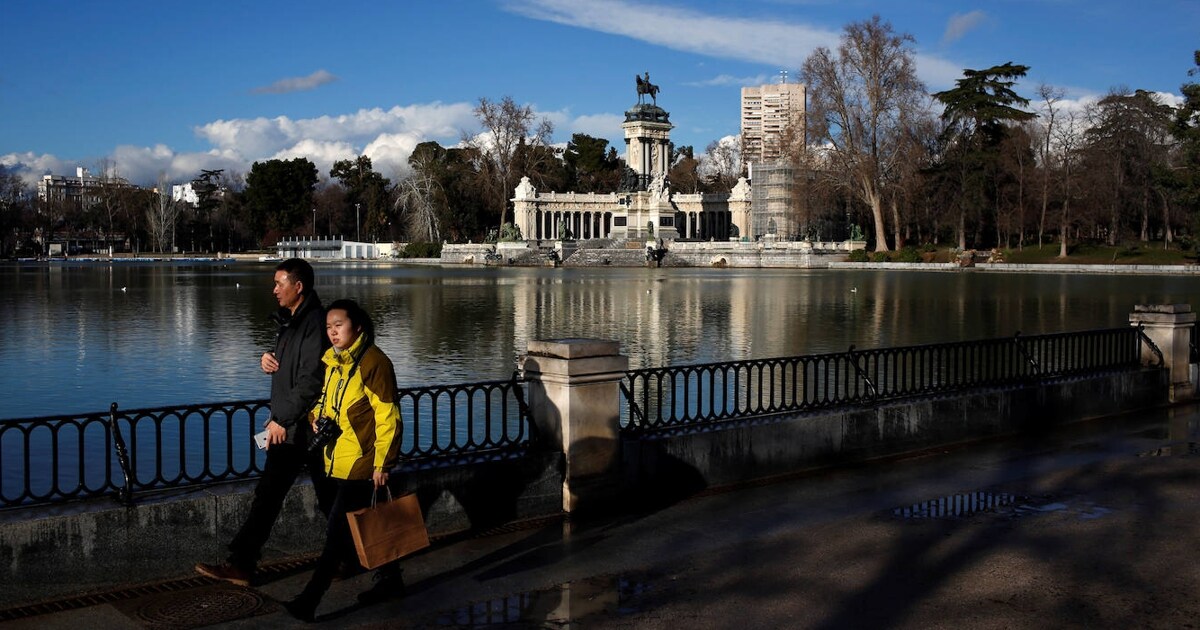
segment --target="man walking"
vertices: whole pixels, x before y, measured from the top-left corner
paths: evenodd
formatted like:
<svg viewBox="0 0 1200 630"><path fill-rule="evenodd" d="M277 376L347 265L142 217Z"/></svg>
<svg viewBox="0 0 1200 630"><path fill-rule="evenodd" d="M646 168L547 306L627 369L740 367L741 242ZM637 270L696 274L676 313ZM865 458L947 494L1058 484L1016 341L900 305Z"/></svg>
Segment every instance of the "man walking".
<svg viewBox="0 0 1200 630"><path fill-rule="evenodd" d="M281 308L273 316L279 327L274 350L263 354L260 359L261 369L271 377L270 417L265 426L267 455L264 470L257 484L248 517L228 547L230 553L225 563L217 565L198 563L194 568L202 575L244 586L249 585L265 544L276 521L287 493L306 464L312 476L320 508L327 513L328 506L322 491L320 453L310 454L307 445L312 432L308 416L321 390L323 369L321 357L330 344L325 333L325 312L315 291L315 274L310 264L302 259L294 258L281 262L275 269L273 293Z"/></svg>

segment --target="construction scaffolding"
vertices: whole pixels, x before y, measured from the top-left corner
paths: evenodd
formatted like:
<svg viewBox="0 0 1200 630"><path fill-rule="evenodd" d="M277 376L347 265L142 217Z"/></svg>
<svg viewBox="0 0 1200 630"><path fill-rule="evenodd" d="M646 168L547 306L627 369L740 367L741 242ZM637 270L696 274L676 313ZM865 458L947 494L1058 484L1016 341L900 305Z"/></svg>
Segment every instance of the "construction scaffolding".
<svg viewBox="0 0 1200 630"><path fill-rule="evenodd" d="M751 185L750 234L744 235L756 240L767 235L784 240L794 240L802 237L798 220L797 200L794 193L795 179L795 168L783 160L763 163L754 163L750 164Z"/></svg>

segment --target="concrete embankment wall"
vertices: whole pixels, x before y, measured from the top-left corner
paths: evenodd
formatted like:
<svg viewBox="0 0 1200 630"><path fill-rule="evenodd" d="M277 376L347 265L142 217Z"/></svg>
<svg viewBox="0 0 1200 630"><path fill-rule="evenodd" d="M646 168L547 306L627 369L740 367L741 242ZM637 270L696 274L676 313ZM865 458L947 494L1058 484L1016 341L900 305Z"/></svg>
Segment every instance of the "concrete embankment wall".
<svg viewBox="0 0 1200 630"><path fill-rule="evenodd" d="M862 248L866 244L861 242L800 242L790 241L768 242L709 241L705 242L672 242L666 257L663 261L663 266L752 268L825 268L830 262L844 260L851 250Z"/></svg>
<svg viewBox="0 0 1200 630"><path fill-rule="evenodd" d="M667 246L668 252L660 265L666 267L791 268L826 268L833 262L842 261L851 251L865 247L862 241L830 242L767 241L750 242L732 241L710 241L706 242L674 241ZM546 264L539 250L524 243L502 243L495 246L485 244L443 245L441 261L445 264L484 264L489 254L500 254L497 264L521 265L525 266ZM563 246L561 264L570 267L637 267L648 266L644 248L594 248L582 243L578 249L571 247Z"/></svg>
<svg viewBox="0 0 1200 630"><path fill-rule="evenodd" d="M1200 265L1148 265L1126 264L1065 264L978 263L970 267L963 267L955 263L909 263L891 262L881 263L871 262L857 263L832 260L825 265L831 269L922 271L987 272L1016 273L1089 274L1169 275L1200 275Z"/></svg>
<svg viewBox="0 0 1200 630"><path fill-rule="evenodd" d="M708 488L735 485L832 465L858 462L995 436L1037 432L1066 423L1168 405L1169 372L1164 369L1146 369L1132 372L1054 382L1038 386L992 390L956 396L802 414L784 414L700 432L655 435L624 441L623 461L625 486L648 502L670 500Z"/></svg>
<svg viewBox="0 0 1200 630"><path fill-rule="evenodd" d="M127 508L107 499L57 506L0 513L0 609L73 595L109 590L115 585L136 585L189 575L195 562L221 562L227 557L226 546L246 518L255 482L247 481L195 490L166 492L137 498L136 505ZM516 460L412 471L399 476L392 489L418 494L431 535L447 534L470 529L483 530L505 523L560 513L562 500L561 453L547 453ZM319 513L311 484L300 481L290 492L264 552L264 562L318 554L325 540L325 520Z"/></svg>

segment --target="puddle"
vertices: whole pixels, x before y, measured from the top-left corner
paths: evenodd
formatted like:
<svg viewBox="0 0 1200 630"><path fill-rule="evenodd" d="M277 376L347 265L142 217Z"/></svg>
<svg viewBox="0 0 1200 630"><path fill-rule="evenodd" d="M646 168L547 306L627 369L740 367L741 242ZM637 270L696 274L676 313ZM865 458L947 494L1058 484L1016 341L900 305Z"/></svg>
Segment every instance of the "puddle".
<svg viewBox="0 0 1200 630"><path fill-rule="evenodd" d="M584 621L604 616L617 617L643 611L647 597L654 589L650 579L644 576L606 576L579 580L562 584L551 588L508 595L483 602L475 602L453 610L440 613L436 619L436 626L462 628L479 628L505 624L532 624L536 627L567 628L582 628Z"/></svg>
<svg viewBox="0 0 1200 630"><path fill-rule="evenodd" d="M1013 494L982 491L968 493L956 494L893 509L892 515L900 518L917 520L928 519L966 517L983 512L990 512L1012 504L1019 500L1018 496Z"/></svg>
<svg viewBox="0 0 1200 630"><path fill-rule="evenodd" d="M1015 518L1062 513L1083 520L1099 519L1113 513L1113 509L1101 506L1082 497L1071 497L1071 504L1062 499L1049 496L1036 497L1000 492L979 491L970 493L955 494L903 507L893 508L890 513L893 517L909 520L949 519L967 517L983 513L1000 514Z"/></svg>
<svg viewBox="0 0 1200 630"><path fill-rule="evenodd" d="M1195 455L1200 453L1200 443L1190 442L1180 442L1170 443L1155 449L1150 450L1137 453L1137 457L1162 457Z"/></svg>

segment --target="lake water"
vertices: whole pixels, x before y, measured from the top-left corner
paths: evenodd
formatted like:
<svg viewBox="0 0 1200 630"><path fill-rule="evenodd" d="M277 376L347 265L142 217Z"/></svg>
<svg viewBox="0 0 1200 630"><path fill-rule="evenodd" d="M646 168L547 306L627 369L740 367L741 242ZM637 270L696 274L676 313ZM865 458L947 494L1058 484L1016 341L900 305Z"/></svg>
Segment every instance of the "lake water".
<svg viewBox="0 0 1200 630"><path fill-rule="evenodd" d="M317 264L317 289L325 303L344 296L360 301L377 320L380 347L394 360L401 386L444 384L508 378L530 339L571 337L617 339L633 368L843 351L852 344L864 348L928 343L1123 326L1136 303L1187 303L1200 293L1200 277L819 270L450 268L348 263ZM115 400L124 409L268 397L269 380L258 368L258 357L273 344L272 263L141 263L21 264L0 264L0 363L1 419L103 411Z"/></svg>

